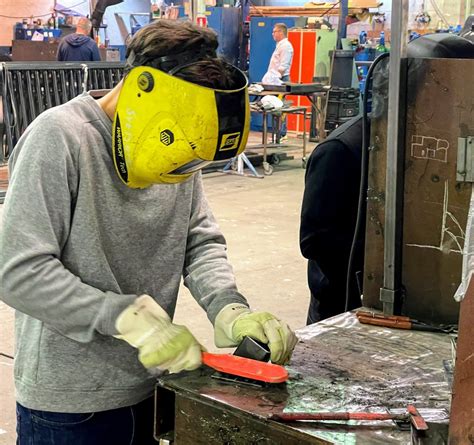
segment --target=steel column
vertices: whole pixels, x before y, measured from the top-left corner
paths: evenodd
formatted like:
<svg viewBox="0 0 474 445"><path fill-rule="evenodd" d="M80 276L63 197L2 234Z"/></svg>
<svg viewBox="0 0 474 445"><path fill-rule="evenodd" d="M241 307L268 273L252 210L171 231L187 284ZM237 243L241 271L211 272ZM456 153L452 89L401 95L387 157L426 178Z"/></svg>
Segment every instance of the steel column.
<svg viewBox="0 0 474 445"><path fill-rule="evenodd" d="M383 304L383 310L385 314L399 313L401 300L401 272L403 209L404 152L406 80L407 65L406 48L408 37L408 0L393 0L392 5L391 28L391 39L388 107L387 150L385 211L384 260L384 286L380 292L380 299Z"/></svg>
<svg viewBox="0 0 474 445"><path fill-rule="evenodd" d="M347 32L347 27L346 20L348 15L349 9L348 4L348 0L340 0L339 7L338 31L337 45L337 49L343 49L342 44L342 38L346 38Z"/></svg>

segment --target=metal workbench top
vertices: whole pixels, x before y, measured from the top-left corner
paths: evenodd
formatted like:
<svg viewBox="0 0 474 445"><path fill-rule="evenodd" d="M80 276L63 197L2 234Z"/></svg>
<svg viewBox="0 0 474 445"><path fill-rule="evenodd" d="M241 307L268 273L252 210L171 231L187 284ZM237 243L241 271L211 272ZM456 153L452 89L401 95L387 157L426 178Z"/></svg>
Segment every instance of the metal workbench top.
<svg viewBox="0 0 474 445"><path fill-rule="evenodd" d="M392 329L360 324L353 313L346 313L296 331L300 340L288 368L291 377L286 384L263 388L234 383L225 383L211 377L211 371L204 369L161 378L160 383L163 387L173 390L178 397L187 398L195 402L244 416L248 420L266 424L279 433L283 444L286 432L294 438L296 434L305 439L295 443L394 444L410 444L410 431L401 431L392 421L374 422L303 422L288 424L280 424L267 420L271 414L281 412L371 411L376 412L390 410L395 413L404 413L408 404L414 404L427 422L448 423L450 399L450 391L444 365L452 359L450 338L447 334ZM257 443L276 443L263 441Z"/></svg>

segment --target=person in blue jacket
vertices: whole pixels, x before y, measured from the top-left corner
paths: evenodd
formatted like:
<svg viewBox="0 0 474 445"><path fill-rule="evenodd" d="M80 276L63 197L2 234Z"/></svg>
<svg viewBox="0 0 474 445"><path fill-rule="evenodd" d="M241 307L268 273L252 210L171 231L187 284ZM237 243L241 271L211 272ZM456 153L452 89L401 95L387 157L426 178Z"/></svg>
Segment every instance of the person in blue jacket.
<svg viewBox="0 0 474 445"><path fill-rule="evenodd" d="M60 61L99 61L101 60L97 44L89 35L92 27L90 20L84 17L79 19L77 26L76 33L71 34L62 39L58 49L57 60Z"/></svg>

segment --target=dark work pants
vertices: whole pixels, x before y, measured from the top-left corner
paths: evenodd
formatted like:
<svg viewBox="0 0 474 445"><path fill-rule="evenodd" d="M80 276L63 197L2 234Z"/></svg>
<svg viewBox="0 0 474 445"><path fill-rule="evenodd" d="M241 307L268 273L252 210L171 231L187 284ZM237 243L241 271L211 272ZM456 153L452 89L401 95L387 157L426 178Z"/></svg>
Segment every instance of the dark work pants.
<svg viewBox="0 0 474 445"><path fill-rule="evenodd" d="M132 406L106 411L86 413L58 413L28 409L17 403L17 445L154 445L158 444L153 437L154 413L154 396Z"/></svg>
<svg viewBox="0 0 474 445"><path fill-rule="evenodd" d="M308 312L307 321L307 325L326 319L345 312L345 299L344 294L342 291L339 298L334 298L334 295L319 295L318 298L311 294L310 302ZM361 307L361 300L359 296L352 294L349 303L349 310Z"/></svg>

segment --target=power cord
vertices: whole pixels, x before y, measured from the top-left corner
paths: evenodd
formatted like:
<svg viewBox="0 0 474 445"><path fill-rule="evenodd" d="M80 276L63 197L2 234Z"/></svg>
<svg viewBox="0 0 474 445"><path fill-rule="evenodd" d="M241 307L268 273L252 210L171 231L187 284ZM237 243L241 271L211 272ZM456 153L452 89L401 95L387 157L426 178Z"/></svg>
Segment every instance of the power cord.
<svg viewBox="0 0 474 445"><path fill-rule="evenodd" d="M5 358L12 359L13 361L14 357L13 356L0 352L0 356L7 357Z"/></svg>

